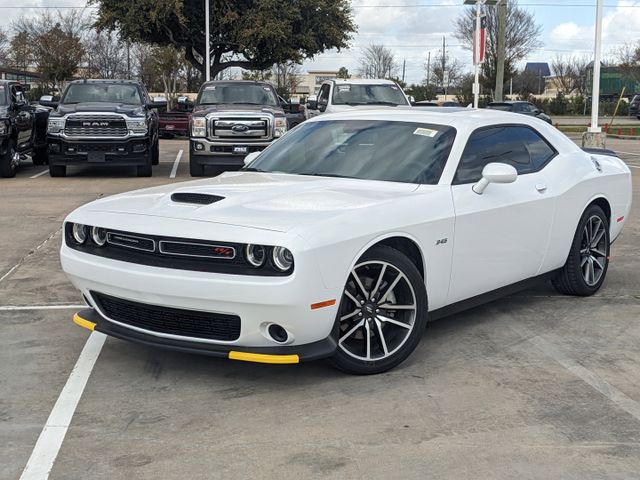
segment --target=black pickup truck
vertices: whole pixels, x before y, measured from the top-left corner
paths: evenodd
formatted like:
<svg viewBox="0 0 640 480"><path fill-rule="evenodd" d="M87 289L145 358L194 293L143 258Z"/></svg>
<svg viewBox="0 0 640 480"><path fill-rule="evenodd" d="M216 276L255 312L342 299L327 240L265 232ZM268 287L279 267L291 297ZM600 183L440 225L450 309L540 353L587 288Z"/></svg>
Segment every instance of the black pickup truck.
<svg viewBox="0 0 640 480"><path fill-rule="evenodd" d="M213 173L218 174L226 170L237 170L243 166L245 156L250 153L263 150L275 140L285 134L288 128L288 122L274 87L270 83L254 81L215 81L204 83L199 91L190 123L190 174L195 177L204 176L206 165L213 169Z"/></svg>
<svg viewBox="0 0 640 480"><path fill-rule="evenodd" d="M41 165L47 163L47 147L46 138L47 118L49 114L49 109L30 105L26 99L22 85L16 82L0 80L0 177L6 178L15 176L17 166L26 155L30 155L34 164Z"/></svg>
<svg viewBox="0 0 640 480"><path fill-rule="evenodd" d="M80 165L107 166L136 166L138 176L152 176L152 166L159 163L159 124L157 108L166 105L166 102L153 102L145 88L139 82L126 80L78 80L69 83L62 96L60 102L53 102L48 99L40 100L42 105L54 107L48 121L49 170L52 177L62 177L66 175L67 166Z"/></svg>

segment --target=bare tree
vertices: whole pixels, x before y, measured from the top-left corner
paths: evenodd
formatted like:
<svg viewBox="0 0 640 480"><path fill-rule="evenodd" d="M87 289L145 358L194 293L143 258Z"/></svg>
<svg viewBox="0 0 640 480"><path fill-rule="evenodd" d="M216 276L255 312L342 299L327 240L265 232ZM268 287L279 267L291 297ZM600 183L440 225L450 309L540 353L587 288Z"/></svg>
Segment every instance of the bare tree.
<svg viewBox="0 0 640 480"><path fill-rule="evenodd" d="M117 38L116 35L109 32L102 32L92 31L84 43L86 52L86 57L87 67L85 73L85 77L102 78L109 79L126 77L127 73L127 48L126 44Z"/></svg>
<svg viewBox="0 0 640 480"><path fill-rule="evenodd" d="M4 29L0 28L0 65L7 63L10 43L9 38L7 33Z"/></svg>
<svg viewBox="0 0 640 480"><path fill-rule="evenodd" d="M510 0L507 7L506 28L506 34L505 79L513 76L516 72L516 64L534 50L541 45L540 39L542 31L541 26L536 23L534 15L518 7L516 0ZM498 28L498 9L494 7L486 7L487 32L486 41L486 57L482 67L483 82L487 88L493 89L495 85L497 62ZM476 14L475 7L465 9L456 21L454 36L463 43L466 49L472 50L474 42L475 18Z"/></svg>
<svg viewBox="0 0 640 480"><path fill-rule="evenodd" d="M395 76L398 70L398 65L395 59L394 53L388 48L383 45L373 43L361 50L359 73L364 78L389 78Z"/></svg>
<svg viewBox="0 0 640 480"><path fill-rule="evenodd" d="M554 75L553 81L559 92L565 95L569 95L576 90L579 73L575 71L573 62L572 61L572 57L566 57L562 55L556 55L551 62L551 69Z"/></svg>
<svg viewBox="0 0 640 480"><path fill-rule="evenodd" d="M169 104L167 108L172 109L177 99L177 94L179 87L179 78L184 67L184 53L171 46L164 47L153 47L153 63L157 74L160 78L162 82L164 92Z"/></svg>
<svg viewBox="0 0 640 480"><path fill-rule="evenodd" d="M430 72L428 72L429 82L434 84L443 88L457 85L464 73L464 68L461 62L457 59L452 57L446 52L440 49L430 63L430 65L425 64L425 70L430 67ZM448 72L448 80L445 85L444 78L444 72ZM426 84L426 78L424 82Z"/></svg>
<svg viewBox="0 0 640 480"><path fill-rule="evenodd" d="M635 82L640 82L640 40L636 43L626 43L619 47L614 52L615 58L620 68L625 79Z"/></svg>
<svg viewBox="0 0 640 480"><path fill-rule="evenodd" d="M32 45L26 32L21 31L14 34L10 42L6 59L7 65L12 68L21 71L25 72L32 62Z"/></svg>
<svg viewBox="0 0 640 480"><path fill-rule="evenodd" d="M300 65L294 62L289 62L287 63L274 65L272 69L274 79L277 92L283 97L287 98L297 90L302 81L302 73Z"/></svg>

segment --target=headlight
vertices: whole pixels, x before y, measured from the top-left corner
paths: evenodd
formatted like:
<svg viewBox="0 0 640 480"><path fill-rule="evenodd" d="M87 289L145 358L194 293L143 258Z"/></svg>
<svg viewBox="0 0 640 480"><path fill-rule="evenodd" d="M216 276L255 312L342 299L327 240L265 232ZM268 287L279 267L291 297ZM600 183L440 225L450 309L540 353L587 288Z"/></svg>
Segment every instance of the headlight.
<svg viewBox="0 0 640 480"><path fill-rule="evenodd" d="M87 226L82 224L76 224L74 223L72 227L72 233L73 239L79 244L84 244L87 238L88 230L89 230Z"/></svg>
<svg viewBox="0 0 640 480"><path fill-rule="evenodd" d="M2 135L6 134L7 130L7 126L5 122L4 124L4 121L0 121L0 135Z"/></svg>
<svg viewBox="0 0 640 480"><path fill-rule="evenodd" d="M260 245L255 245L249 244L246 248L245 255L248 263L253 267L258 268L265 264L266 257L266 252L264 247Z"/></svg>
<svg viewBox="0 0 640 480"><path fill-rule="evenodd" d="M47 131L48 133L57 134L61 132L65 127L65 119L63 118L51 118L51 116L48 120L48 126Z"/></svg>
<svg viewBox="0 0 640 480"><path fill-rule="evenodd" d="M284 135L287 131L288 128L286 118L282 117L276 117L275 120L275 129L274 136L276 137L280 137Z"/></svg>
<svg viewBox="0 0 640 480"><path fill-rule="evenodd" d="M92 227L91 232L91 237L93 241L96 245L101 247L105 245L107 238L107 233L106 229L98 227Z"/></svg>
<svg viewBox="0 0 640 480"><path fill-rule="evenodd" d="M147 132L147 126L146 119L127 119L126 122L128 130L135 134L143 134Z"/></svg>
<svg viewBox="0 0 640 480"><path fill-rule="evenodd" d="M206 137L206 118L202 117L196 117L192 119L191 130L191 137Z"/></svg>
<svg viewBox="0 0 640 480"><path fill-rule="evenodd" d="M273 249L272 257L273 263L277 269L284 272L288 270L292 267L293 263L293 256L290 250L284 247L280 247L278 246Z"/></svg>

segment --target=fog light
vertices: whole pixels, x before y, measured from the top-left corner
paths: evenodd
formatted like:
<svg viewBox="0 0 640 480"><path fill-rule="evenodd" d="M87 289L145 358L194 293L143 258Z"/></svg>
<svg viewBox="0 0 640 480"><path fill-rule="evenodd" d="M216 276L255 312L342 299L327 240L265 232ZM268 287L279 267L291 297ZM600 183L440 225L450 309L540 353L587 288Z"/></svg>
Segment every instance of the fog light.
<svg viewBox="0 0 640 480"><path fill-rule="evenodd" d="M253 245L249 244L251 245L247 245L245 255L248 263L253 267L258 268L265 264L266 256L266 252L264 247L260 245Z"/></svg>
<svg viewBox="0 0 640 480"><path fill-rule="evenodd" d="M73 238L78 244L82 244L86 242L88 232L88 228L86 225L78 224L73 224L72 229L72 234Z"/></svg>
<svg viewBox="0 0 640 480"><path fill-rule="evenodd" d="M288 270L292 267L293 263L293 256L290 250L284 247L280 247L278 246L273 249L272 259L274 264L277 269L284 272Z"/></svg>
<svg viewBox="0 0 640 480"><path fill-rule="evenodd" d="M288 339L288 333L284 328L279 325L275 324L271 324L268 328L268 332L272 339L279 343L285 343Z"/></svg>
<svg viewBox="0 0 640 480"><path fill-rule="evenodd" d="M101 247L105 245L107 238L107 233L106 229L98 227L92 227L91 231L91 235L93 242L97 245Z"/></svg>
<svg viewBox="0 0 640 480"><path fill-rule="evenodd" d="M204 145L200 143L196 143L194 144L195 150L199 151L203 151L204 149Z"/></svg>

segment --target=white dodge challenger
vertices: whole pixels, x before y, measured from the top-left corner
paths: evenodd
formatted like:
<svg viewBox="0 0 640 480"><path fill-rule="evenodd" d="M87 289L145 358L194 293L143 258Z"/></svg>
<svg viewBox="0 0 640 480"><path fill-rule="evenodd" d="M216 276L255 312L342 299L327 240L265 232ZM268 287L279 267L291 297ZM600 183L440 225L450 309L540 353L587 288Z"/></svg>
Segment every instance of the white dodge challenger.
<svg viewBox="0 0 640 480"><path fill-rule="evenodd" d="M63 269L91 307L75 314L75 323L119 338L161 347L257 362L288 363L326 358L343 371L360 374L380 373L399 364L415 349L429 320L468 308L546 277L564 294L583 296L594 294L604 282L612 243L621 232L631 206L631 174L625 163L608 150L582 150L555 128L537 119L498 111L460 109L386 110L320 116L297 127L260 154L251 155L246 169L210 179L146 189L94 201L72 212L65 221L61 258Z"/></svg>

